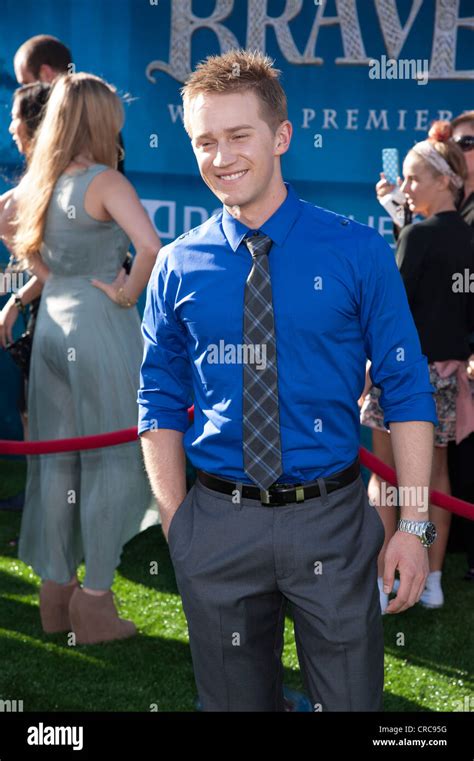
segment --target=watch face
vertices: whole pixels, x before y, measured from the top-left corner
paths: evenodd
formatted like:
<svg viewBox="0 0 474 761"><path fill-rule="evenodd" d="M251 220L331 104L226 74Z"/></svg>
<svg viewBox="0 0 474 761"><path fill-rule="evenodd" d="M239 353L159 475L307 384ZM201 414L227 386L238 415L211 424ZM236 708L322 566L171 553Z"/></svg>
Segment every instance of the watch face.
<svg viewBox="0 0 474 761"><path fill-rule="evenodd" d="M431 545L435 541L437 534L436 527L432 522L428 522L424 532L423 533L423 537L427 545Z"/></svg>

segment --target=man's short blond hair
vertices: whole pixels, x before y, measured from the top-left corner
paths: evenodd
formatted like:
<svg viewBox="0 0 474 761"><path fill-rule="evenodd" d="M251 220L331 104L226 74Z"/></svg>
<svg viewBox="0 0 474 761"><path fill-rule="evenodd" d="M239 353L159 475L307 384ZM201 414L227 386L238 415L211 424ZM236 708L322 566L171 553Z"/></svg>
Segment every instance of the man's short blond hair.
<svg viewBox="0 0 474 761"><path fill-rule="evenodd" d="M252 52L241 49L229 51L219 56L210 56L197 65L181 89L184 112L184 127L191 138L190 113L190 103L195 96L204 93L219 93L224 94L249 91L254 92L260 102L260 115L274 133L282 122L288 119L287 99L279 78L281 72L273 66L274 61L259 51Z"/></svg>

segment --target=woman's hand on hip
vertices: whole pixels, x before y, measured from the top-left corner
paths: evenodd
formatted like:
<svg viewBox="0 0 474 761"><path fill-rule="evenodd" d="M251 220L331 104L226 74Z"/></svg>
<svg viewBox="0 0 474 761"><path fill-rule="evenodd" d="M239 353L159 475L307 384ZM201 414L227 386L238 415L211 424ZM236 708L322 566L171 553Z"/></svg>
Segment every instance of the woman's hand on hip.
<svg viewBox="0 0 474 761"><path fill-rule="evenodd" d="M120 288L124 287L128 279L128 276L122 266L115 279L112 283L108 283L95 279L91 279L90 281L93 286L103 291L113 302L119 304L117 294Z"/></svg>

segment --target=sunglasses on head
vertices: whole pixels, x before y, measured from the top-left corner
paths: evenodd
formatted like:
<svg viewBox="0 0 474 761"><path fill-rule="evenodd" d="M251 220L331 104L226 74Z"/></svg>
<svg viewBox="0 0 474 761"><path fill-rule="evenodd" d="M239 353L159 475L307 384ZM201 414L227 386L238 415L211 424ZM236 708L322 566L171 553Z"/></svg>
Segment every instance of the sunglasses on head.
<svg viewBox="0 0 474 761"><path fill-rule="evenodd" d="M462 149L463 152L467 152L474 149L474 135L465 135L458 137L454 138L454 140L458 146Z"/></svg>

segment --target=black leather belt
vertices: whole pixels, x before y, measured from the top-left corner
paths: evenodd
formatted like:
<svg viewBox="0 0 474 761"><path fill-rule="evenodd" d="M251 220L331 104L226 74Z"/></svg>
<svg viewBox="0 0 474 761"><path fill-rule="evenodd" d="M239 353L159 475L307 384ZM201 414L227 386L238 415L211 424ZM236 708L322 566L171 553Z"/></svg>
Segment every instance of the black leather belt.
<svg viewBox="0 0 474 761"><path fill-rule="evenodd" d="M230 495L241 489L242 498L258 499L262 505L273 506L302 502L308 499L321 496L320 486L317 480L298 484L281 484L277 482L267 490L260 489L256 486L245 484L239 484L233 481L227 480L201 470L197 470L197 477L205 486L216 491ZM327 493L329 493L348 485L356 479L360 473L359 457L348 468L323 478Z"/></svg>

